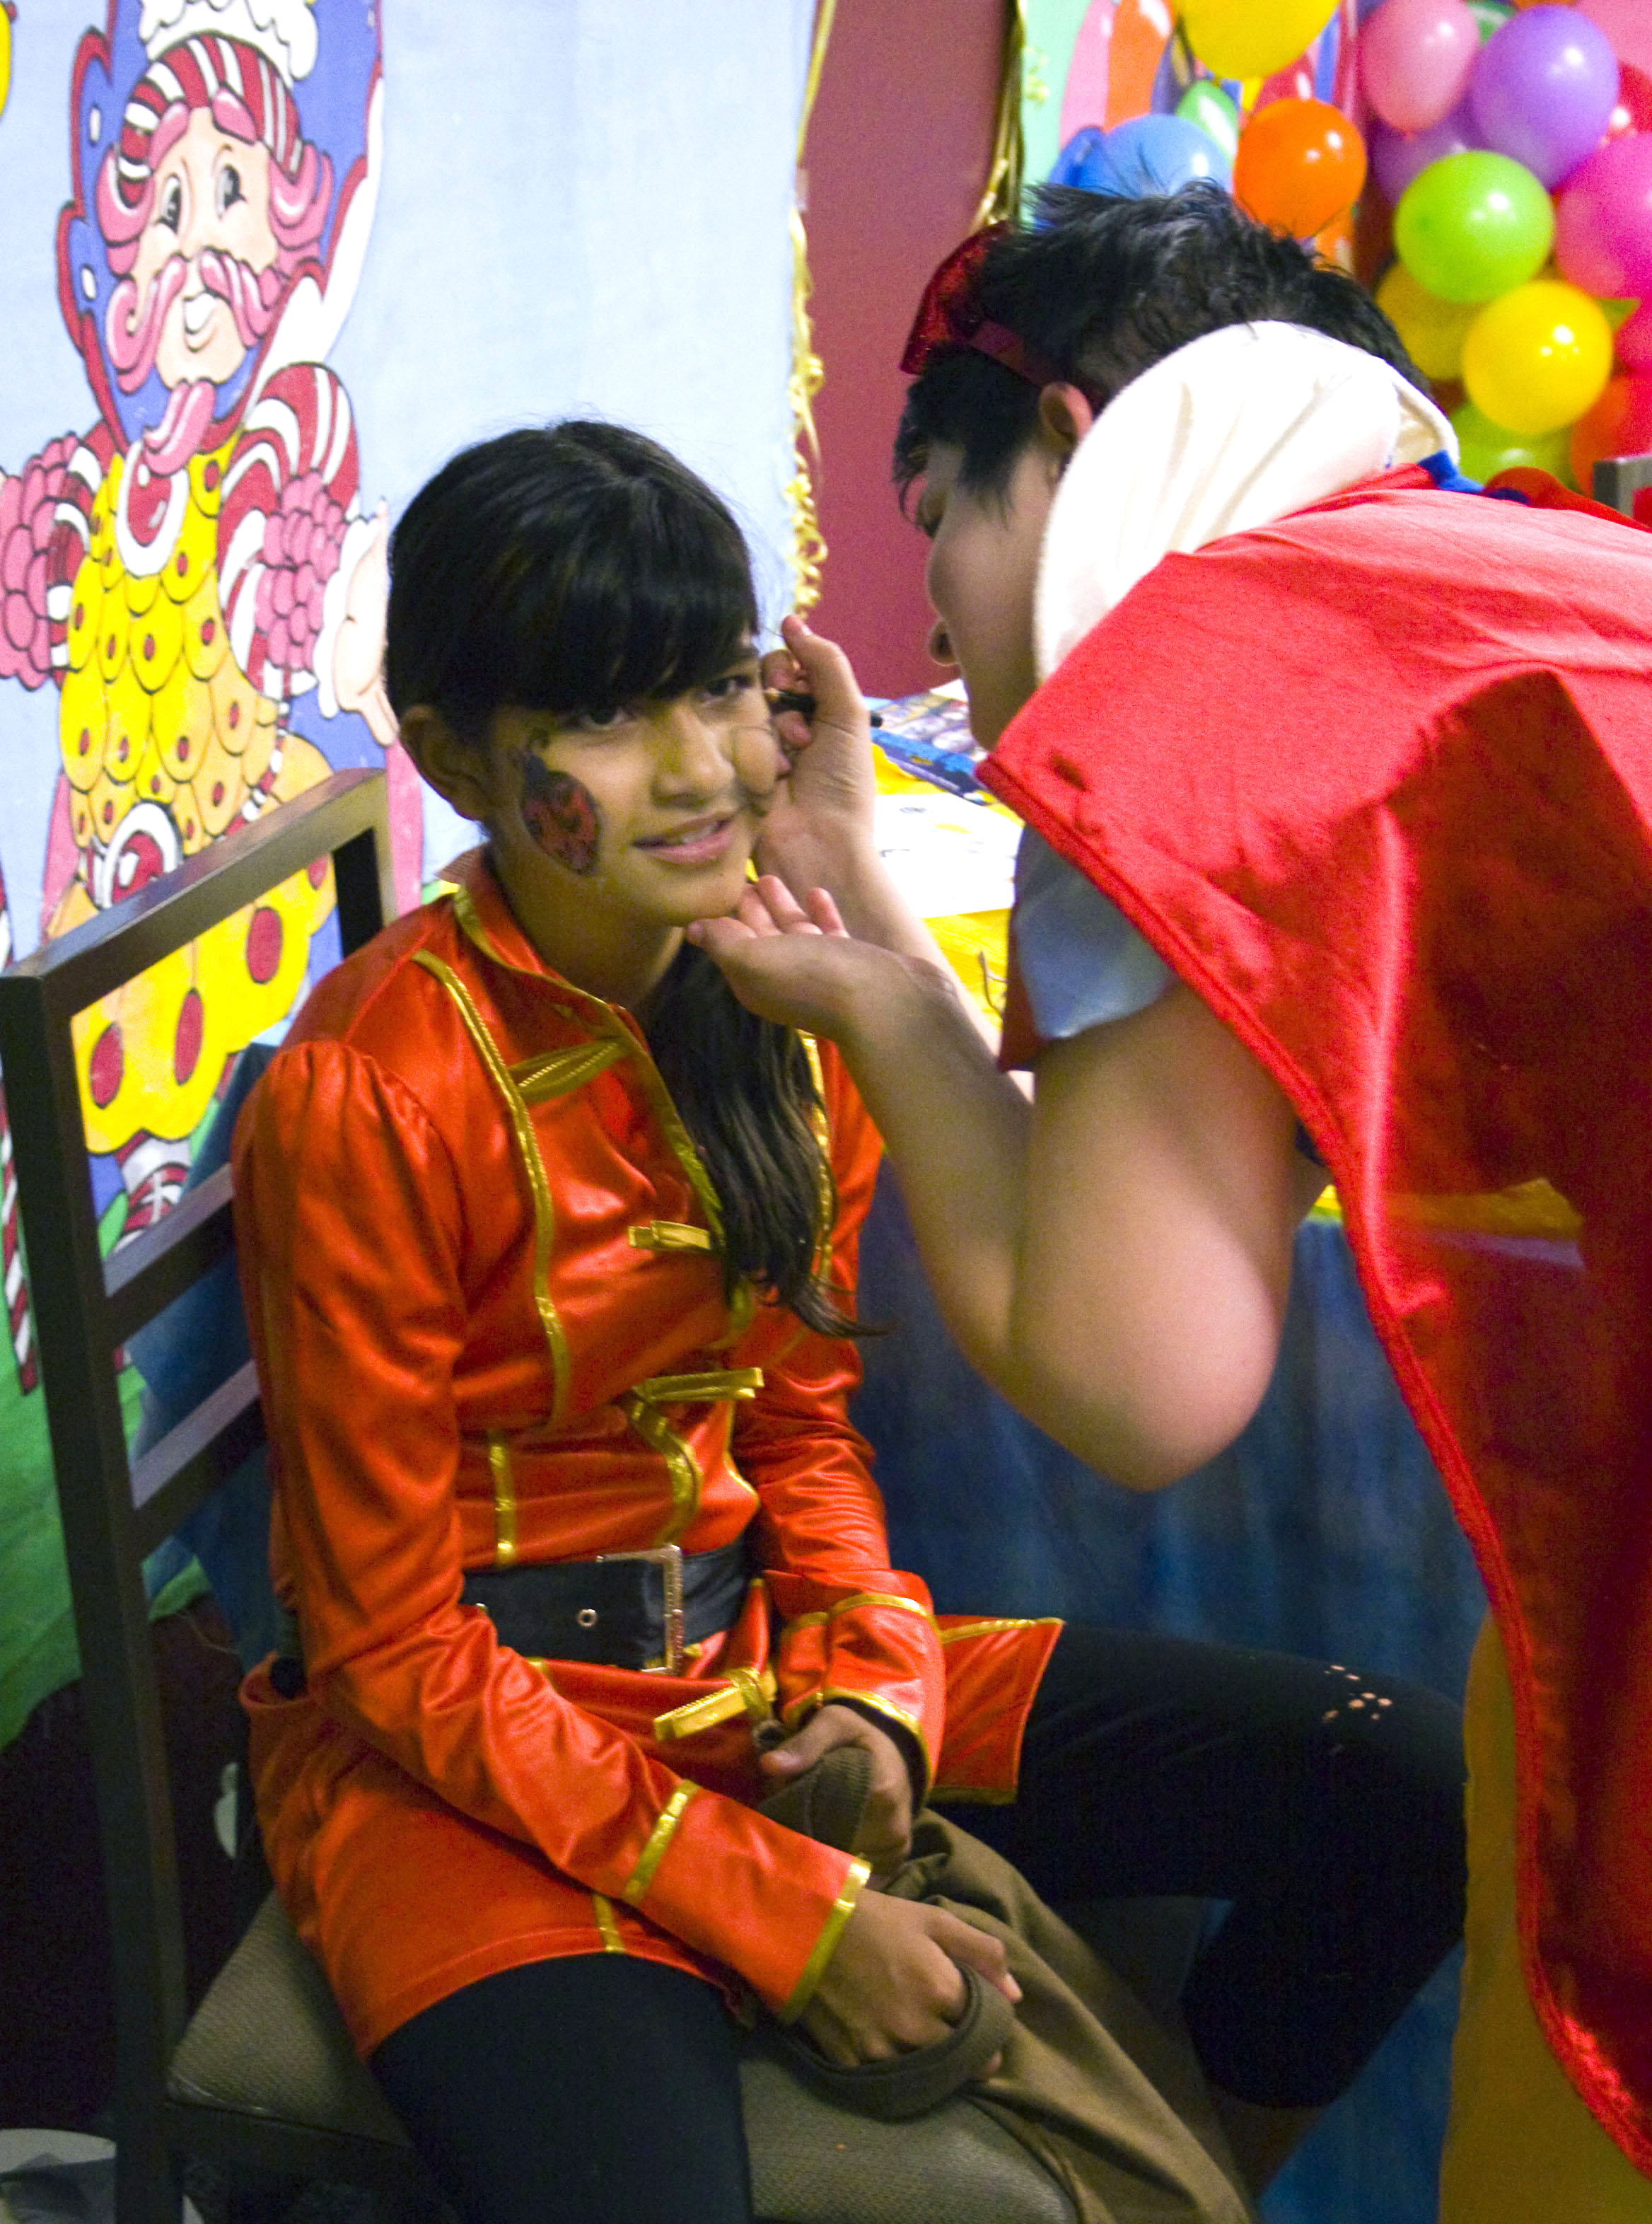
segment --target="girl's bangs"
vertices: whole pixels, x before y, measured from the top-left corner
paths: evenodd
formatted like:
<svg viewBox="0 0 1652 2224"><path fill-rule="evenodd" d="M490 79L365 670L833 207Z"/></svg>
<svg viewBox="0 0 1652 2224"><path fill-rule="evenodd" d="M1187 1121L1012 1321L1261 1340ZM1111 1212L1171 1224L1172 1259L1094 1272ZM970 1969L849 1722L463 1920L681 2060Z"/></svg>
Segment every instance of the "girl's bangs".
<svg viewBox="0 0 1652 2224"><path fill-rule="evenodd" d="M606 489L571 540L561 537L549 561L527 552L517 569L519 585L505 629L517 652L508 698L526 708L603 717L638 702L672 698L718 679L751 650L757 614L747 550L733 518L704 490L634 482Z"/></svg>

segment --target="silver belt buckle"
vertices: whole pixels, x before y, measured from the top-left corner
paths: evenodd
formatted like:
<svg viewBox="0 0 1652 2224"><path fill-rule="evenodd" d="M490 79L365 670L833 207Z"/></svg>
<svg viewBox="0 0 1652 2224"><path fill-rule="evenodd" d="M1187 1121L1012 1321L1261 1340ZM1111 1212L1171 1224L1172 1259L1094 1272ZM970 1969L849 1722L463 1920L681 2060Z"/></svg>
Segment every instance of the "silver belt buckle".
<svg viewBox="0 0 1652 2224"><path fill-rule="evenodd" d="M658 1547L596 1555L596 1562L643 1561L659 1566L662 1573L664 1656L662 1673L680 1675L685 1658L683 1553L679 1545L670 1544Z"/></svg>

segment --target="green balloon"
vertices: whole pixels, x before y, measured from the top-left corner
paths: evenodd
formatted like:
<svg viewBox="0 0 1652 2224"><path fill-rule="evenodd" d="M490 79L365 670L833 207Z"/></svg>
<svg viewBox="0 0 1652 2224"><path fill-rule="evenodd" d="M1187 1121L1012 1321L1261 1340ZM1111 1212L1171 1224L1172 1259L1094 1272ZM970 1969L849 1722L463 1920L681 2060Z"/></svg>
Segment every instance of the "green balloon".
<svg viewBox="0 0 1652 2224"><path fill-rule="evenodd" d="M1196 79L1182 96L1174 112L1205 133L1231 161L1236 157L1240 128L1238 110L1231 98L1212 79Z"/></svg>
<svg viewBox="0 0 1652 2224"><path fill-rule="evenodd" d="M1448 155L1423 170L1403 193L1395 214L1394 237L1398 256L1419 284L1440 299L1458 303L1486 302L1534 277L1543 266L1554 241L1554 217L1552 201L1539 180L1523 166L1498 153L1473 150Z"/></svg>
<svg viewBox="0 0 1652 2224"><path fill-rule="evenodd" d="M1481 42L1485 44L1516 12L1510 0L1467 0L1467 5L1478 25Z"/></svg>
<svg viewBox="0 0 1652 2224"><path fill-rule="evenodd" d="M1471 477L1484 482L1503 471L1523 466L1540 468L1571 485L1569 452L1571 428L1538 436L1521 435L1497 424L1473 404L1466 401L1452 414L1451 421L1459 439L1461 470Z"/></svg>

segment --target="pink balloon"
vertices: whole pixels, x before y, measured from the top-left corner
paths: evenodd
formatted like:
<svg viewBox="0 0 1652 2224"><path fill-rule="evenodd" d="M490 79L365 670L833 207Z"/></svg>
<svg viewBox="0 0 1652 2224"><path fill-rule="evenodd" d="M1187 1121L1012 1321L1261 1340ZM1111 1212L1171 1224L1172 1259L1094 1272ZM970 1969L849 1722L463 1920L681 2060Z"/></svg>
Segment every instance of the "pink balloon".
<svg viewBox="0 0 1652 2224"><path fill-rule="evenodd" d="M1652 135L1631 135L1602 144L1572 173L1556 202L1555 256L1563 276L1588 293L1610 299L1640 298L1652 293Z"/></svg>
<svg viewBox="0 0 1652 2224"><path fill-rule="evenodd" d="M1638 372L1652 371L1652 301L1648 301L1635 312L1617 332L1615 344L1618 363L1625 370Z"/></svg>
<svg viewBox="0 0 1652 2224"><path fill-rule="evenodd" d="M1385 0L1359 31L1359 54L1361 83L1371 106L1382 121L1395 130L1408 132L1425 130L1446 117L1464 95L1480 49L1479 26L1465 0Z"/></svg>
<svg viewBox="0 0 1652 2224"><path fill-rule="evenodd" d="M1630 64L1652 76L1652 11L1644 0L1579 0L1579 11L1598 24L1610 37L1619 62Z"/></svg>

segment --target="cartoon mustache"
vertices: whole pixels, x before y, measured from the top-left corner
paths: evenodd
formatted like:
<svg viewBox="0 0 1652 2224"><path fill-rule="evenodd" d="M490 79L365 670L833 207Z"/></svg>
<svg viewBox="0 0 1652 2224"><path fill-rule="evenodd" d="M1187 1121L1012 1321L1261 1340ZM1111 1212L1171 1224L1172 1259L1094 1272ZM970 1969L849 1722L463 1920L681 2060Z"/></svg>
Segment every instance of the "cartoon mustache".
<svg viewBox="0 0 1652 2224"><path fill-rule="evenodd" d="M129 275L114 288L107 314L104 334L120 389L129 394L142 384L152 369L166 317L187 283L191 265L180 256L173 256L161 267L141 303L136 280ZM252 347L268 331L281 293L282 281L274 267L259 273L238 259L208 248L196 256L194 268L203 290L223 300L229 306L243 347Z"/></svg>

